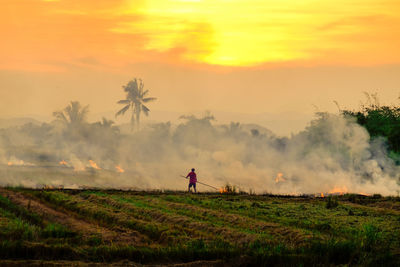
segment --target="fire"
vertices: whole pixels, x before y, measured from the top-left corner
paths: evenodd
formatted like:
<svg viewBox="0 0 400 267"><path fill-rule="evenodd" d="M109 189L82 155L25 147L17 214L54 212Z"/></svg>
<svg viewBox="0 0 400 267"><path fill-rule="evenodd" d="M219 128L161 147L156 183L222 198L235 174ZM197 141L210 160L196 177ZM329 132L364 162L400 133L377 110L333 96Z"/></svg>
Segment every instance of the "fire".
<svg viewBox="0 0 400 267"><path fill-rule="evenodd" d="M93 160L89 160L90 166L95 169L102 169L99 167L98 166Z"/></svg>
<svg viewBox="0 0 400 267"><path fill-rule="evenodd" d="M228 184L226 185L225 186L220 188L220 192L221 194L226 193L236 193L236 188L237 190L236 186L233 186Z"/></svg>
<svg viewBox="0 0 400 267"><path fill-rule="evenodd" d="M25 160L20 160L13 157L7 162L8 167L9 166L35 166L35 164L28 162L23 161Z"/></svg>
<svg viewBox="0 0 400 267"><path fill-rule="evenodd" d="M60 165L64 165L65 166L69 164L64 160L63 160L59 162Z"/></svg>
<svg viewBox="0 0 400 267"><path fill-rule="evenodd" d="M327 192L323 193L322 192L318 195L323 198L324 197L327 195L331 196L332 195L342 195L348 192L348 190L346 186L342 186L342 187L335 186L333 189Z"/></svg>
<svg viewBox="0 0 400 267"><path fill-rule="evenodd" d="M287 180L283 177L283 173L278 173L275 179L276 184L277 183L286 181Z"/></svg>
<svg viewBox="0 0 400 267"><path fill-rule="evenodd" d="M123 169L122 168L120 165L118 165L116 166L115 167L117 171L118 172L123 173L126 171Z"/></svg>
<svg viewBox="0 0 400 267"><path fill-rule="evenodd" d="M346 186L341 187L337 187L335 186L330 192L329 190L329 194L336 194L343 195L343 194L348 192L348 190Z"/></svg>

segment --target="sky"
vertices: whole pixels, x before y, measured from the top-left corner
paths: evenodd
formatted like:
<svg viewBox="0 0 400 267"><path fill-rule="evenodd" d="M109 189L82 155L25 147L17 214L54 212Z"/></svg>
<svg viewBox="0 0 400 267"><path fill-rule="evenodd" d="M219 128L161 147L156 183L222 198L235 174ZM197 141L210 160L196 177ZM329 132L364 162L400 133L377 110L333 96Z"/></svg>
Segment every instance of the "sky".
<svg viewBox="0 0 400 267"><path fill-rule="evenodd" d="M0 0L0 117L36 116L50 116L53 111L63 108L73 99L89 105L92 113L113 112L119 110L116 102L124 97L122 86L134 77L142 78L151 95L159 98L149 106L153 111L186 113L207 110L246 114L310 114L316 111L337 111L335 100L343 107L356 109L364 98L363 92L376 92L384 104L398 103L400 91L400 1L394 0L204 0Z"/></svg>

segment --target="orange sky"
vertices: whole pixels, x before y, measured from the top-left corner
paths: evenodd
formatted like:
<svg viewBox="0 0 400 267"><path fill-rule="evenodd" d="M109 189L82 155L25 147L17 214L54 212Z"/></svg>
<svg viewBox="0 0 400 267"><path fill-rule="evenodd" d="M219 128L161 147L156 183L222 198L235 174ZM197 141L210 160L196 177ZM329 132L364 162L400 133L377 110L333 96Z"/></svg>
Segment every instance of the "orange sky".
<svg viewBox="0 0 400 267"><path fill-rule="evenodd" d="M0 12L2 38L1 69L11 69L41 71L62 71L60 63L89 64L95 61L111 67L119 67L136 61L159 61L171 64L209 64L227 66L251 66L269 63L284 63L290 65L317 65L332 64L363 65L396 63L400 61L398 50L400 46L400 2L391 0L344 0L326 1L304 0L281 0L277 1L263 0L154 0L150 1L138 0L57 0L50 1L30 0L2 0L2 8Z"/></svg>
<svg viewBox="0 0 400 267"><path fill-rule="evenodd" d="M362 91L378 90L383 100L390 100L399 94L400 34L400 2L396 0L274 0L55 0L1 0L0 19L0 70L1 102L0 115L45 114L73 99L90 104L95 111L113 110L115 106L113 101L123 96L119 87L133 77L143 77L159 101L152 106L164 110L190 111L181 104L196 99L193 109L217 109L239 112L267 112L305 109L313 104L326 108L327 103L339 98L344 104L358 105L354 98L362 99ZM276 105L278 100L288 104ZM315 82L311 77L317 77Z"/></svg>

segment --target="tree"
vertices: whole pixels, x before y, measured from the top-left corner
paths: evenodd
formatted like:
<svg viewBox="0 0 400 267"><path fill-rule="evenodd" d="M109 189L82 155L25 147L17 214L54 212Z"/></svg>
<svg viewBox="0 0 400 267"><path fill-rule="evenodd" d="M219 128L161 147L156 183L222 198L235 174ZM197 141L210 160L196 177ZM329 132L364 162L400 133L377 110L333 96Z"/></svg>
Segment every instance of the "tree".
<svg viewBox="0 0 400 267"><path fill-rule="evenodd" d="M343 115L353 117L356 119L357 123L366 128L372 139L374 138L381 137L385 138L388 144L389 152L397 153L400 158L400 106L390 106L380 105L377 95L365 93L367 100L367 104L362 104L360 110L356 111L348 110L341 110Z"/></svg>
<svg viewBox="0 0 400 267"><path fill-rule="evenodd" d="M57 119L56 120L62 123L64 127L63 134L65 139L66 137L68 140L75 141L87 138L89 138L90 135L88 127L88 123L86 122L86 118L89 110L89 106L83 106L77 101L71 101L69 105L62 110L53 112L53 116Z"/></svg>
<svg viewBox="0 0 400 267"><path fill-rule="evenodd" d="M63 123L68 126L76 127L80 126L86 122L86 118L89 110L89 105L82 107L79 101L71 101L69 105L61 111L57 111L53 112L53 116L59 121Z"/></svg>
<svg viewBox="0 0 400 267"><path fill-rule="evenodd" d="M114 133L119 133L119 128L113 124L115 124L116 123L112 120L109 120L104 117L103 116L102 120L94 123L91 125L97 128L101 131L106 131Z"/></svg>
<svg viewBox="0 0 400 267"><path fill-rule="evenodd" d="M121 100L116 103L124 105L124 107L116 113L115 117L125 114L126 111L130 109L132 110L131 120L131 124L132 130L136 124L137 129L139 129L140 117L142 111L147 117L149 112L150 111L148 107L143 104L149 102L156 100L156 98L152 97L146 97L149 91L150 90L144 90L144 84L141 79L137 80L136 78L127 83L123 88L126 93L126 99Z"/></svg>

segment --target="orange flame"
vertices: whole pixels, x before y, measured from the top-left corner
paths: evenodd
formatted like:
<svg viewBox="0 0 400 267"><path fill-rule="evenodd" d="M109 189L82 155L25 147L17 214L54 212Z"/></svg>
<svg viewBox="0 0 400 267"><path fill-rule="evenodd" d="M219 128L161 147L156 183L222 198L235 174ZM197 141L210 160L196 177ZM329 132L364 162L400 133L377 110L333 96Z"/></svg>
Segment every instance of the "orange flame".
<svg viewBox="0 0 400 267"><path fill-rule="evenodd" d="M65 166L69 164L64 160L63 160L59 162L60 165L64 165Z"/></svg>
<svg viewBox="0 0 400 267"><path fill-rule="evenodd" d="M89 160L90 166L95 169L102 169L99 167L98 166L93 160Z"/></svg>
<svg viewBox="0 0 400 267"><path fill-rule="evenodd" d="M115 167L117 171L118 172L123 173L126 171L123 169L122 168L120 165L118 165L116 166Z"/></svg>
<svg viewBox="0 0 400 267"><path fill-rule="evenodd" d="M7 165L10 166L35 166L35 164L27 162L22 161L24 160L20 160L14 159L16 160L12 160L8 161Z"/></svg>
<svg viewBox="0 0 400 267"><path fill-rule="evenodd" d="M324 195L321 191L320 195L323 199Z"/></svg>
<svg viewBox="0 0 400 267"><path fill-rule="evenodd" d="M286 181L287 180L283 177L283 173L278 173L275 179L276 184L277 183Z"/></svg>
<svg viewBox="0 0 400 267"><path fill-rule="evenodd" d="M346 186L341 187L337 187L335 186L330 192L329 190L329 194L336 194L343 195L343 194L348 192L348 190Z"/></svg>
<svg viewBox="0 0 400 267"><path fill-rule="evenodd" d="M228 192L226 187L222 187L221 186L220 191L221 194L226 193Z"/></svg>

